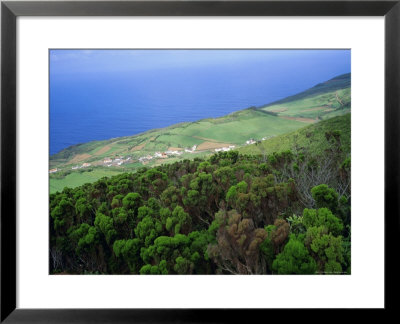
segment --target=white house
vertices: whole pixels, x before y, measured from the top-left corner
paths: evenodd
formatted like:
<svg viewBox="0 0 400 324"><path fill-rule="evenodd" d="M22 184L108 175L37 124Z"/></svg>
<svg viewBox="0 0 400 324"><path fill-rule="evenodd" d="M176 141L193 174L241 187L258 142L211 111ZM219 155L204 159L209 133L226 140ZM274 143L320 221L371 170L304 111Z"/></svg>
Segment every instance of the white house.
<svg viewBox="0 0 400 324"><path fill-rule="evenodd" d="M251 144L255 144L257 142L253 139L249 139L251 140L247 140L246 143L247 145Z"/></svg>

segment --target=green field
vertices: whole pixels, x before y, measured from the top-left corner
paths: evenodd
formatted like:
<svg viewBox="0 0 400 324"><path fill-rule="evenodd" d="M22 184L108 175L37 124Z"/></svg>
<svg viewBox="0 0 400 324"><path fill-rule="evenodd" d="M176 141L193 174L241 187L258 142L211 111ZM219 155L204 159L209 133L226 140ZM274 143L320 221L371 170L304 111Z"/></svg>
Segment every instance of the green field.
<svg viewBox="0 0 400 324"><path fill-rule="evenodd" d="M73 172L67 175L61 179L55 179L50 176L50 182L49 187L50 193L53 193L59 191L61 192L65 187L73 188L84 184L93 182L103 177L110 177L121 173L121 170L113 170L109 168L108 169L104 168L94 168L93 171L80 173L78 172Z"/></svg>
<svg viewBox="0 0 400 324"><path fill-rule="evenodd" d="M281 134L298 128L305 125L300 122L280 119L255 109L248 109L227 116L211 120L205 120L190 124L186 127L178 128L172 131L170 136L174 134L179 137L184 137L188 139L188 145L198 144L209 139L213 141L238 145L244 144L248 139L253 138L258 139L267 136ZM167 137L165 140L162 136L160 140L164 142L167 141L172 144L179 145L179 142L174 142ZM192 143L189 144L189 138ZM198 138L202 138L200 141Z"/></svg>
<svg viewBox="0 0 400 324"><path fill-rule="evenodd" d="M270 154L274 152L280 152L293 149L295 147L305 147L310 151L317 154L323 153L324 150L328 147L328 143L325 138L325 133L331 131L339 131L343 149L346 153L350 153L351 149L351 113L342 116L338 116L303 128L287 134L282 135L269 139L258 144L255 144L244 147L238 149L241 154Z"/></svg>

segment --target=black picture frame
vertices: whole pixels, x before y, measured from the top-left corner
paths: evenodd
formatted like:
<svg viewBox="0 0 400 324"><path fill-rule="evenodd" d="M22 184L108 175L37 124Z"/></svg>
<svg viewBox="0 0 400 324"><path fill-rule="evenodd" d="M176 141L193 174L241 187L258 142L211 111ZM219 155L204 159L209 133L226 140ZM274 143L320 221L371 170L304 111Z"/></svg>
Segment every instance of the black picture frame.
<svg viewBox="0 0 400 324"><path fill-rule="evenodd" d="M396 308L396 301L388 296L394 296L398 281L398 276L394 267L390 266L391 260L398 255L397 245L393 240L399 236L399 180L400 176L399 168L400 145L399 141L400 111L400 0L386 1L293 1L260 0L260 1L91 1L1 1L1 8L1 243L1 316L0 321L7 323L108 323L177 322L181 323L208 322L233 322L243 314L255 318L266 310L222 309L206 310L170 309L16 309L16 238L16 97L16 19L20 16L385 16L385 21L385 256L385 311Z"/></svg>

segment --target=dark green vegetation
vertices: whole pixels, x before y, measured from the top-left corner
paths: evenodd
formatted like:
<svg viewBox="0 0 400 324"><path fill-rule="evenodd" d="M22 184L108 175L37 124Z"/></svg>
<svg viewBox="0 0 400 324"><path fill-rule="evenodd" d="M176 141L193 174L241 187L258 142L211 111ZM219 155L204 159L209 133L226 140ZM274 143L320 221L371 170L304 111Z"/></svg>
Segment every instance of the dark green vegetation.
<svg viewBox="0 0 400 324"><path fill-rule="evenodd" d="M76 187L88 182L93 182L104 176L112 176L120 173L136 171L143 166L138 159L148 155L154 156L154 152L163 152L167 150L180 150L183 154L179 156L170 156L164 159L154 158L145 162L146 167L152 167L185 159L206 158L215 153L215 149L234 145L236 149L243 146L243 152L260 154L258 147L254 149L249 146L245 146L245 142L252 138L259 141L264 138L272 138L278 144L277 136L295 131L307 125L336 116L343 115L350 112L350 74L345 74L320 84L306 91L260 108L253 107L232 113L224 117L205 119L194 122L177 124L163 129L155 129L138 135L91 142L72 146L50 157L50 168L59 168L58 172L50 175L50 193L61 191L65 187ZM121 156L131 158L129 163L118 166L105 167L104 158L116 158ZM80 166L84 163L91 163L92 172L78 173L81 169L72 171L72 167ZM189 148L196 144L198 149L193 153L186 153L183 148ZM282 150L275 145L274 150ZM285 150L291 147L285 144ZM269 140L262 143L273 143ZM274 152L266 149L268 153ZM342 140L347 140L345 135Z"/></svg>
<svg viewBox="0 0 400 324"><path fill-rule="evenodd" d="M235 151L215 154L207 158L186 159L153 167L142 167L134 173L124 173L75 188L68 188L50 195L50 273L100 274L338 274L351 272L350 250L350 178L350 115L314 124L312 129L306 129L287 135L286 148L266 153L269 141L261 143L266 147L262 153L256 149L248 156Z"/></svg>

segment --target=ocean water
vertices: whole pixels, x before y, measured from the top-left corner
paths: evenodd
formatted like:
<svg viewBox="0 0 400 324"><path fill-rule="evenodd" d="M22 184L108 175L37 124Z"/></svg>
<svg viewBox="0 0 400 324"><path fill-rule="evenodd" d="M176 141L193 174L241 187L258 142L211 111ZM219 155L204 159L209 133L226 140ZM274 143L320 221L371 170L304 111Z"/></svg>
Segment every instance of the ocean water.
<svg viewBox="0 0 400 324"><path fill-rule="evenodd" d="M324 55L307 61L297 60L275 64L261 60L209 65L189 65L150 69L120 70L105 69L93 70L77 69L69 73L57 68L56 63L60 65L62 61L51 62L50 71L50 154L54 154L69 146L95 140L101 140L137 134L155 128L165 127L176 123L220 116L252 106L260 106L302 91L338 75L350 72L348 55L342 60L328 60Z"/></svg>

